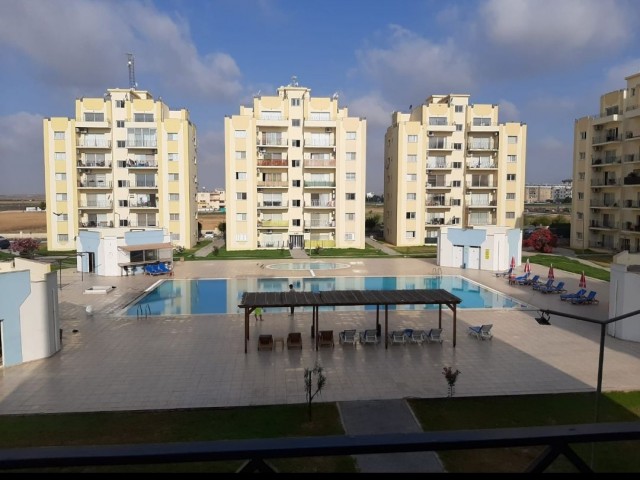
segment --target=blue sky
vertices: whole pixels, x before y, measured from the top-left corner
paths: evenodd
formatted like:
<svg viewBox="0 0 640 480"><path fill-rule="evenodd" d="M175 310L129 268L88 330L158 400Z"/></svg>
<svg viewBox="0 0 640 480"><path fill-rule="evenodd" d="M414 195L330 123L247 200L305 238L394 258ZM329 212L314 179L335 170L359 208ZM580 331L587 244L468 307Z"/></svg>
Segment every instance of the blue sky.
<svg viewBox="0 0 640 480"><path fill-rule="evenodd" d="M295 74L300 85L310 88L312 96L328 96L338 92L340 105L348 107L350 115L368 118L367 191L382 193L383 139L393 111L407 111L433 94L470 93L472 103L500 104L500 121L516 121L528 124L527 183L557 183L571 176L574 119L598 113L600 94L626 87L624 77L640 71L640 3L636 0L296 0L0 0L0 84L3 100L0 104L0 195L44 193L42 118L74 115L74 98L100 96L109 88L128 88L127 52L134 53L137 85L174 108L187 108L198 131L200 188L224 188L224 116L238 113L241 104L251 104L255 92L272 95Z"/></svg>

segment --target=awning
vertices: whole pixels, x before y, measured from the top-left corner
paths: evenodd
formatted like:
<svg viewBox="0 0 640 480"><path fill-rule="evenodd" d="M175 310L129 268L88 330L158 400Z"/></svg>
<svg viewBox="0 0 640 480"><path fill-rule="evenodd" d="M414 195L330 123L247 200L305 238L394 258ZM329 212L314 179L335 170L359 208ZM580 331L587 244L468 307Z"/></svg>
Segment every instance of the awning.
<svg viewBox="0 0 640 480"><path fill-rule="evenodd" d="M131 245L119 246L118 249L129 252L131 251L150 250L172 249L173 247L171 243L150 243L148 244Z"/></svg>

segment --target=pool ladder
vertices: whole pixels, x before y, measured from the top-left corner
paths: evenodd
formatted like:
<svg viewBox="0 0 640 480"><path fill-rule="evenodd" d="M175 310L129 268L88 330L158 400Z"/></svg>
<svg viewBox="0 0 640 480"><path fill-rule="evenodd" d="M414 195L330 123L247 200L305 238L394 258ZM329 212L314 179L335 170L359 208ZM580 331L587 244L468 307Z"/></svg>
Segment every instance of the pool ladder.
<svg viewBox="0 0 640 480"><path fill-rule="evenodd" d="M437 277L442 277L443 273L442 272L442 268L440 267L434 267L432 270L432 275L433 275Z"/></svg>
<svg viewBox="0 0 640 480"><path fill-rule="evenodd" d="M145 319L149 317L151 314L150 307L147 303L147 305L138 305L137 310L137 318L139 319L143 317L143 315Z"/></svg>

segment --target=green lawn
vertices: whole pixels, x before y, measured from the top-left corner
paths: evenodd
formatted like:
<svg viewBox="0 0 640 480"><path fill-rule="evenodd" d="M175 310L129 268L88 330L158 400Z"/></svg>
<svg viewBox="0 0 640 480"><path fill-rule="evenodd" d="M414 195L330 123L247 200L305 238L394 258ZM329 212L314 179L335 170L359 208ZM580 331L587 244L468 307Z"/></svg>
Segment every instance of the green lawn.
<svg viewBox="0 0 640 480"><path fill-rule="evenodd" d="M355 258L388 256L385 253L365 243L365 249L346 248L342 249L334 248L325 248L306 250L310 257L310 258L319 257L351 257Z"/></svg>
<svg viewBox="0 0 640 480"><path fill-rule="evenodd" d="M598 268L583 264L577 260L567 257L541 254L537 254L528 257L530 263L542 265L548 268L552 263L555 270L557 269L578 274L584 272L587 278L593 278L601 280L610 281L610 271L603 268Z"/></svg>
<svg viewBox="0 0 640 480"><path fill-rule="evenodd" d="M160 411L115 412L0 416L0 448L63 445L89 445L205 441L241 439L340 435L344 433L336 403L314 403L312 420L308 418L306 405L289 405ZM438 431L593 423L595 418L595 393L423 399L409 399L409 404L425 431ZM441 457L447 472L522 472L543 447L442 451ZM640 472L640 442L606 442L598 445L584 444L574 447L579 455L598 472ZM611 392L600 397L598 418L600 422L637 422L640 418L640 392ZM63 471L206 472L234 472L243 462L232 461L176 465L87 467L68 468ZM281 472L355 472L357 468L351 456L275 460L271 463ZM555 472L572 471L573 467L560 459L548 470ZM59 473L62 469L47 469Z"/></svg>

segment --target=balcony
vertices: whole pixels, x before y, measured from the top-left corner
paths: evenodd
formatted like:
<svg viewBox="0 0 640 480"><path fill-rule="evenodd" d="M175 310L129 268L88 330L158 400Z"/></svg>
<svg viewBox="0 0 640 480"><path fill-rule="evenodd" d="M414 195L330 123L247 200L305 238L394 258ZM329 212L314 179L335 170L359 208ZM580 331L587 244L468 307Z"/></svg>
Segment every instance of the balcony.
<svg viewBox="0 0 640 480"><path fill-rule="evenodd" d="M466 185L467 189L493 189L497 188L493 183L492 181L482 181L478 182L467 182Z"/></svg>
<svg viewBox="0 0 640 480"><path fill-rule="evenodd" d="M95 189L112 189L114 184L110 181L88 180L85 181L78 181L78 188Z"/></svg>
<svg viewBox="0 0 640 480"><path fill-rule="evenodd" d="M497 151L497 144L493 142L474 142L472 141L467 143L467 149L469 152L476 151L486 152L489 151Z"/></svg>
<svg viewBox="0 0 640 480"><path fill-rule="evenodd" d="M313 220L305 221L304 224L305 228L335 228L335 221L333 221L329 219L311 219Z"/></svg>
<svg viewBox="0 0 640 480"><path fill-rule="evenodd" d="M158 208L158 204L154 201L130 201L129 204L129 208L134 209L140 209L151 208L156 209Z"/></svg>
<svg viewBox="0 0 640 480"><path fill-rule="evenodd" d="M85 161L79 160L77 163L77 168L81 169L94 168L103 168L110 169L112 165L112 161Z"/></svg>
<svg viewBox="0 0 640 480"><path fill-rule="evenodd" d="M136 183L131 183L128 188L133 189L156 189L158 188L157 184L153 183L139 182L134 182Z"/></svg>
<svg viewBox="0 0 640 480"><path fill-rule="evenodd" d="M112 144L110 139L104 138L100 138L88 137L80 136L77 141L76 148L89 148L106 149L110 149Z"/></svg>
<svg viewBox="0 0 640 480"><path fill-rule="evenodd" d="M304 142L304 146L308 148L335 148L335 140L331 139L332 140L326 140L322 141L322 140L305 139Z"/></svg>
<svg viewBox="0 0 640 480"><path fill-rule="evenodd" d="M491 200L483 201L479 200L476 200L468 202L467 201L466 206L469 208L496 208L497 204L496 200Z"/></svg>
<svg viewBox="0 0 640 480"><path fill-rule="evenodd" d="M331 200L324 201L318 200L312 200L304 203L305 208L331 208L335 207L335 201Z"/></svg>
<svg viewBox="0 0 640 480"><path fill-rule="evenodd" d="M113 202L106 200L83 200L78 203L78 207L84 209L113 209Z"/></svg>
<svg viewBox="0 0 640 480"><path fill-rule="evenodd" d="M618 229L621 227L620 226L619 222L611 221L606 221L592 220L589 226L590 229Z"/></svg>
<svg viewBox="0 0 640 480"><path fill-rule="evenodd" d="M447 142L445 138L439 137L435 138L431 137L430 136L427 148L429 150L453 150L453 142Z"/></svg>
<svg viewBox="0 0 640 480"><path fill-rule="evenodd" d="M127 141L126 144L126 148L132 149L139 148L157 148L157 140L155 139L146 139L148 140Z"/></svg>
<svg viewBox="0 0 640 480"><path fill-rule="evenodd" d="M126 164L127 168L136 169L156 169L159 167L158 166L157 162L127 160Z"/></svg>
<svg viewBox="0 0 640 480"><path fill-rule="evenodd" d="M331 159L304 159L304 168L313 167L327 167L332 168L336 166L336 162L335 158Z"/></svg>
<svg viewBox="0 0 640 480"><path fill-rule="evenodd" d="M452 168L452 163L450 162L427 162L426 169L427 170L451 170Z"/></svg>
<svg viewBox="0 0 640 480"><path fill-rule="evenodd" d="M636 173L632 173L624 177L624 185L636 185L640 184L640 175L634 174Z"/></svg>
<svg viewBox="0 0 640 480"><path fill-rule="evenodd" d="M620 180L619 179L611 178L595 178L591 179L591 186L594 187L601 187L620 186L621 184Z"/></svg>
<svg viewBox="0 0 640 480"><path fill-rule="evenodd" d="M256 186L260 188L286 188L288 185L287 181L258 181L257 183L256 181Z"/></svg>
<svg viewBox="0 0 640 480"><path fill-rule="evenodd" d="M306 181L305 179L304 183L304 187L307 188L333 188L337 185L335 181Z"/></svg>
<svg viewBox="0 0 640 480"><path fill-rule="evenodd" d="M595 199L590 201L590 207L595 208L617 208L619 204L617 200L601 200Z"/></svg>
<svg viewBox="0 0 640 480"><path fill-rule="evenodd" d="M451 182L441 181L428 181L426 187L428 189L448 189L452 188L452 184Z"/></svg>
<svg viewBox="0 0 640 480"><path fill-rule="evenodd" d="M260 208L269 208L273 209L284 208L288 208L288 202L286 201L264 201L262 202L258 202L257 207Z"/></svg>
<svg viewBox="0 0 640 480"><path fill-rule="evenodd" d="M592 140L592 145L597 145L621 141L622 139L621 135L617 134L604 134L606 135L602 135L594 136Z"/></svg>
<svg viewBox="0 0 640 480"><path fill-rule="evenodd" d="M428 196L425 201L425 206L430 207L447 207L452 206L452 201L449 197L443 196Z"/></svg>
<svg viewBox="0 0 640 480"><path fill-rule="evenodd" d="M284 137L258 136L256 140L258 147L266 148L267 147L288 147L288 138ZM266 154L268 152L258 152Z"/></svg>
<svg viewBox="0 0 640 480"><path fill-rule="evenodd" d="M78 225L79 228L114 228L114 226L113 221L81 221Z"/></svg>
<svg viewBox="0 0 640 480"><path fill-rule="evenodd" d="M262 159L258 159L257 162L257 166L262 167L287 167L288 165L288 161L285 157L285 159L280 158L276 159L277 158L269 159L266 158Z"/></svg>
<svg viewBox="0 0 640 480"><path fill-rule="evenodd" d="M466 167L468 169L479 169L477 170L486 169L497 169L498 167L499 166L495 163L475 162L467 162Z"/></svg>
<svg viewBox="0 0 640 480"><path fill-rule="evenodd" d="M494 133L499 131L499 126L497 122L479 122L475 121L467 124L467 131L474 133Z"/></svg>
<svg viewBox="0 0 640 480"><path fill-rule="evenodd" d="M632 222L623 222L623 227L622 227L625 231L634 232L640 232L640 224L635 224Z"/></svg>
<svg viewBox="0 0 640 480"><path fill-rule="evenodd" d="M289 220L258 220L257 224L258 228L288 228L289 224Z"/></svg>
<svg viewBox="0 0 640 480"><path fill-rule="evenodd" d="M445 225L445 218L443 217L428 217L425 222L426 227L427 226L440 225Z"/></svg>
<svg viewBox="0 0 640 480"><path fill-rule="evenodd" d="M289 121L287 117L281 112L261 112L261 113L256 120L256 125L259 127L289 127Z"/></svg>
<svg viewBox="0 0 640 480"><path fill-rule="evenodd" d="M640 208L640 200L625 200L623 206L626 208Z"/></svg>

